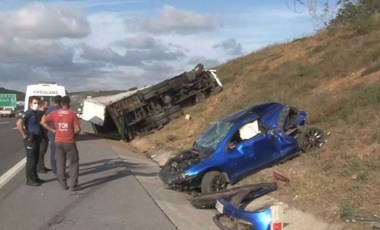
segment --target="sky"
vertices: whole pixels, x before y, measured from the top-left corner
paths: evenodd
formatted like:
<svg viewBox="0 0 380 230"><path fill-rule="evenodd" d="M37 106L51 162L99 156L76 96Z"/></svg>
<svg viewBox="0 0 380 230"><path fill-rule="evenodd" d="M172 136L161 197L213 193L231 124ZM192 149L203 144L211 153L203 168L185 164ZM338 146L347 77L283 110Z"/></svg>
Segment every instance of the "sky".
<svg viewBox="0 0 380 230"><path fill-rule="evenodd" d="M203 63L206 68L211 68L238 57L243 56L273 44L287 42L298 38L312 35L320 26L305 7L292 0L216 0L212 1L190 0L175 1L153 0L65 0L32 1L28 0L0 0L0 87L24 91L27 85L42 82L55 82L66 87L69 92L89 90L123 90L150 85L192 69L197 63Z"/></svg>

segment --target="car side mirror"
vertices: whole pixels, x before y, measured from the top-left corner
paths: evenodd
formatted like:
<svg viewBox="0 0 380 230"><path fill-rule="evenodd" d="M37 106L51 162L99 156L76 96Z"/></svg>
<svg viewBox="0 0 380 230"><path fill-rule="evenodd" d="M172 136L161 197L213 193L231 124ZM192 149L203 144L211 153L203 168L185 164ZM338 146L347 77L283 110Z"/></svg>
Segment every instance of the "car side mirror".
<svg viewBox="0 0 380 230"><path fill-rule="evenodd" d="M268 133L271 139L274 139L276 137L276 133L273 129L269 129L271 130L268 130Z"/></svg>
<svg viewBox="0 0 380 230"><path fill-rule="evenodd" d="M273 137L274 136L275 136L274 130L273 129L269 129L271 130L268 130L268 134Z"/></svg>

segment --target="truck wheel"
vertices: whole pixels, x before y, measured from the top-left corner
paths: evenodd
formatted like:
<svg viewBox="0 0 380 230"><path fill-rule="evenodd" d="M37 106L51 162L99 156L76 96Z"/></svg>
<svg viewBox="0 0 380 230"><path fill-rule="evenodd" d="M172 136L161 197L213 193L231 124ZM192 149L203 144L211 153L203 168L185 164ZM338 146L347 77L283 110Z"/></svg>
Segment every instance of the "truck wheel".
<svg viewBox="0 0 380 230"><path fill-rule="evenodd" d="M172 97L168 95L165 95L163 99L164 99L164 103L167 105L171 104L172 100Z"/></svg>
<svg viewBox="0 0 380 230"><path fill-rule="evenodd" d="M324 142L324 135L323 131L317 128L313 127L304 127L301 132L297 138L297 141L300 148L303 152L309 152L317 148L319 148L323 146Z"/></svg>
<svg viewBox="0 0 380 230"><path fill-rule="evenodd" d="M202 64L197 64L192 71L194 72L196 76L198 76L202 73L204 69L204 65Z"/></svg>
<svg viewBox="0 0 380 230"><path fill-rule="evenodd" d="M185 72L186 77L188 82L192 82L196 80L196 74L192 71L188 72Z"/></svg>
<svg viewBox="0 0 380 230"><path fill-rule="evenodd" d="M203 177L201 183L201 192L204 193L212 193L224 190L226 189L228 182L228 180L226 174L222 172L216 171L209 171L211 172L207 172Z"/></svg>

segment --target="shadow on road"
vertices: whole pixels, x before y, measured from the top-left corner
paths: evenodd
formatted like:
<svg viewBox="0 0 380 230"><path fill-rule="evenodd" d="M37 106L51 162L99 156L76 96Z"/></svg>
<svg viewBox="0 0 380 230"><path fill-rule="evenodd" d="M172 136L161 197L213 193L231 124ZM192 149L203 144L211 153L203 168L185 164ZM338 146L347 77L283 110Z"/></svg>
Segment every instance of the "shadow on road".
<svg viewBox="0 0 380 230"><path fill-rule="evenodd" d="M82 133L77 136L76 137L76 141L80 142L81 141L88 141L92 140L103 139L102 137L87 133Z"/></svg>
<svg viewBox="0 0 380 230"><path fill-rule="evenodd" d="M118 170L114 174L102 177L97 178L80 184L82 190L95 186L102 184L128 176L134 175L148 177L157 176L156 172L153 173L141 172L150 165L145 164L128 162L118 159L105 159L101 160L92 162L82 163L80 166L79 181L81 177L87 175L103 173L112 170Z"/></svg>

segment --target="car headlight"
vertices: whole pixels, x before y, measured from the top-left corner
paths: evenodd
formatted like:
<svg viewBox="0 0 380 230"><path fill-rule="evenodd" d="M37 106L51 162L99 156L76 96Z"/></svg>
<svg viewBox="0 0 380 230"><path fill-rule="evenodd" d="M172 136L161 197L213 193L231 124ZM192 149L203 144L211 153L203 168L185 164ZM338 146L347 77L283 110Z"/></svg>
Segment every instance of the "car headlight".
<svg viewBox="0 0 380 230"><path fill-rule="evenodd" d="M178 179L184 180L188 177L187 173L180 173L178 177L180 178Z"/></svg>

